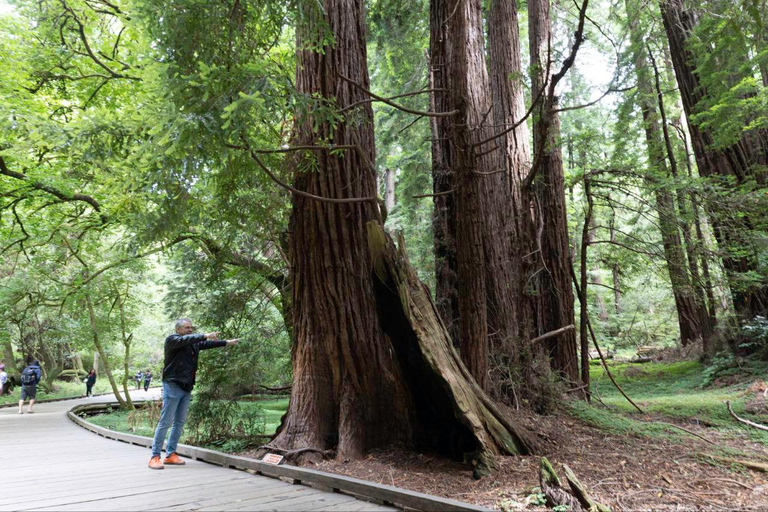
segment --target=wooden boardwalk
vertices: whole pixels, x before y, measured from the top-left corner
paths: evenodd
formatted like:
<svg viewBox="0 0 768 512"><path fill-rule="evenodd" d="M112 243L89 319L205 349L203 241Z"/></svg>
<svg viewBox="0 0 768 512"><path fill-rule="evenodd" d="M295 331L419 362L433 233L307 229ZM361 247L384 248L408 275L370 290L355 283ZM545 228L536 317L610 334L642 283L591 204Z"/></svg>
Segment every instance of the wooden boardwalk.
<svg viewBox="0 0 768 512"><path fill-rule="evenodd" d="M324 511L390 511L396 509L359 500L345 494L325 492L302 485L295 485L278 480L188 459L182 467L167 466L163 471L153 471L146 466L151 454L148 449L103 438L81 428L67 418L66 412L78 403L95 403L101 400L110 401L115 397L106 397L39 404L35 404L35 413L19 415L16 407L0 409L0 462L4 468L0 471L0 511L29 510L75 510L79 511L124 510L301 510ZM147 398L144 391L131 393L137 399Z"/></svg>

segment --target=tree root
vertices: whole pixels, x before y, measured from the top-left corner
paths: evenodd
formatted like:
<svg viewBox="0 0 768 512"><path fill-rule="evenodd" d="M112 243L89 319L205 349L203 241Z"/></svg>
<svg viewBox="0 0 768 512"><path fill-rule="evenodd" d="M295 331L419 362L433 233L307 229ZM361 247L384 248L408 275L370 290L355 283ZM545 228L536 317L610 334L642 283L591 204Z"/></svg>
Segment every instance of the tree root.
<svg viewBox="0 0 768 512"><path fill-rule="evenodd" d="M269 452L274 452L283 456L287 461L292 462L298 459L299 456L305 453L319 453L323 460L335 457L335 450L324 450L310 447L306 447L292 450L288 450L268 445L263 445L257 448L257 452L261 452L263 450Z"/></svg>

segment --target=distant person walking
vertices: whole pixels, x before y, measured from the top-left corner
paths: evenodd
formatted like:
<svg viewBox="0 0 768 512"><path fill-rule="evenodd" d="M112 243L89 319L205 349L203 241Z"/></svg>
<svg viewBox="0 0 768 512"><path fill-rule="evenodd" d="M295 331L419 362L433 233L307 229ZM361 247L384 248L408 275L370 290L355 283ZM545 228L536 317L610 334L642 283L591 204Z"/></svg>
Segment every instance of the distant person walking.
<svg viewBox="0 0 768 512"><path fill-rule="evenodd" d="M164 469L164 464L175 465L184 465L185 463L176 453L177 445L185 423L197 371L199 351L238 344L239 339L218 341L218 332L203 334L194 334L196 329L189 318L183 318L176 321L175 333L166 338L164 348L164 360L162 393L163 399L161 414L155 433L152 448L152 455L148 465L152 469ZM160 455L169 427L171 430L166 447L166 458L161 462Z"/></svg>
<svg viewBox="0 0 768 512"><path fill-rule="evenodd" d="M6 371L5 373L5 366L4 364L0 364L0 396L3 396L5 394L5 390L7 386L8 380L8 375Z"/></svg>
<svg viewBox="0 0 768 512"><path fill-rule="evenodd" d="M144 388L145 392L148 391L152 378L152 374L150 370L147 370L144 374Z"/></svg>
<svg viewBox="0 0 768 512"><path fill-rule="evenodd" d="M18 414L23 414L23 405L25 400L29 397L29 405L27 411L29 413L33 413L33 406L35 402L37 386L41 379L41 371L38 360L35 360L22 371L20 379L22 387L21 392L21 397L19 403L19 410Z"/></svg>
<svg viewBox="0 0 768 512"><path fill-rule="evenodd" d="M91 369L85 381L86 385L86 398L92 397L92 389L95 383L97 378L95 369Z"/></svg>
<svg viewBox="0 0 768 512"><path fill-rule="evenodd" d="M136 373L135 377L136 385L136 390L140 390L141 388L143 378L143 374L141 370L140 370Z"/></svg>

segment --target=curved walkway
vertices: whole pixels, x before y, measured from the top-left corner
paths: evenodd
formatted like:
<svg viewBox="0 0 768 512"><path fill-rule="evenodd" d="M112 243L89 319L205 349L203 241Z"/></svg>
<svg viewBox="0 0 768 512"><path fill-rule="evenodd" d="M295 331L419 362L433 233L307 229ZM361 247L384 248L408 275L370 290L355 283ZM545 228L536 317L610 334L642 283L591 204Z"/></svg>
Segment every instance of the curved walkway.
<svg viewBox="0 0 768 512"><path fill-rule="evenodd" d="M0 511L23 510L201 510L264 510L391 511L396 509L365 502L343 494L325 492L305 486L187 459L185 467L166 466L163 471L153 471L147 468L150 453L147 449L106 439L80 428L67 418L66 412L76 404L112 401L115 397L105 396L95 398L36 404L34 413L20 415L15 407L0 409L0 490ZM151 390L146 394L142 391L130 394L137 400L150 398L158 392Z"/></svg>

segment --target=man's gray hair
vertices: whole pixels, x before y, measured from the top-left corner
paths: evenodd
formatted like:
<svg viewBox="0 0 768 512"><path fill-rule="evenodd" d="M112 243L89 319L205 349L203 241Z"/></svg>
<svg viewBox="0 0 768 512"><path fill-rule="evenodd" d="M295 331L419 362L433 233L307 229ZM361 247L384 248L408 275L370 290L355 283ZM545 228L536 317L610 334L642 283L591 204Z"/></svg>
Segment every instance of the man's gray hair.
<svg viewBox="0 0 768 512"><path fill-rule="evenodd" d="M192 324L192 320L188 318L179 318L175 323L175 331L178 332L179 330L185 322Z"/></svg>

